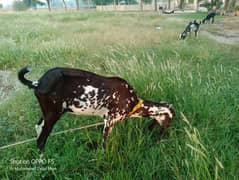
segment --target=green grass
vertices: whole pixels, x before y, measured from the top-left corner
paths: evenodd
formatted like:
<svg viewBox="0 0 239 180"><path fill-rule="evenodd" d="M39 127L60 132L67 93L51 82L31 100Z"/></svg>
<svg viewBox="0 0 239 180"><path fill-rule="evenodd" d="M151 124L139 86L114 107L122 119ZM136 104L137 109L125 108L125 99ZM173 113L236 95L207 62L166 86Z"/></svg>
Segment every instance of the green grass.
<svg viewBox="0 0 239 180"><path fill-rule="evenodd" d="M32 160L40 158L35 142L6 149L0 151L0 179L32 179L36 178L57 179L196 179L237 179L239 175L239 126L238 122L239 100L239 46L226 46L209 39L205 36L201 35L196 39L192 37L183 42L176 38L192 15L160 16L155 13L106 13L86 12L82 13L68 12L59 12L45 13L29 12L27 13L16 13L0 14L1 23L0 32L0 68L16 72L25 65L31 66L33 71L27 76L32 79L38 79L47 69L57 66L75 67L88 70L105 75L115 75L125 78L136 90L141 98L157 101L164 100L174 105L177 115L169 129L167 137L158 142L159 127L151 132L147 128L151 119L142 118L129 120L116 125L109 139L106 152L102 150L102 127L93 128L57 136L49 137L43 158L54 161L54 163L18 164L11 164L11 159ZM19 90L11 93L10 97L0 105L0 146L31 138L35 136L34 126L41 114L34 93L21 85ZM54 132L102 121L99 117L77 116L67 114L54 126ZM38 168L36 170L23 171L10 170L14 167ZM193 14L192 17L202 17L202 14ZM158 31L154 28L158 26L162 28Z"/></svg>

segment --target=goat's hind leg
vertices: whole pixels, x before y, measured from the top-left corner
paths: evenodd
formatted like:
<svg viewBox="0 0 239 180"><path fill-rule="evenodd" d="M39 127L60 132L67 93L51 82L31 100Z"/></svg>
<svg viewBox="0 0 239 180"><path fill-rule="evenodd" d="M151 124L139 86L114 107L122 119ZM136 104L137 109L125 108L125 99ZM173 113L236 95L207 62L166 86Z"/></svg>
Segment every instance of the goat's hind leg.
<svg viewBox="0 0 239 180"><path fill-rule="evenodd" d="M41 128L39 132L39 134L37 138L37 145L41 152L42 151L43 151L45 145L48 137L53 128L53 127L56 122L60 117L60 115L58 115L55 113L50 113L52 114L48 115L43 119L42 120L41 125L40 123Z"/></svg>
<svg viewBox="0 0 239 180"><path fill-rule="evenodd" d="M39 137L42 131L42 129L44 125L44 120L42 116L36 125L35 124L35 128L37 135L37 139Z"/></svg>

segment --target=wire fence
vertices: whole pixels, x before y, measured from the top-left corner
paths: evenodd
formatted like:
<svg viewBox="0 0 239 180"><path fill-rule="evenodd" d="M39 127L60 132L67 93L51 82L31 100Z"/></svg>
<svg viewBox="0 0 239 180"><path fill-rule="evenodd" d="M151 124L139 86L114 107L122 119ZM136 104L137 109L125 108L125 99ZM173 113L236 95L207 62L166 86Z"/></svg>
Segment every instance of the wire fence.
<svg viewBox="0 0 239 180"><path fill-rule="evenodd" d="M70 133L74 132L78 130L87 129L92 127L96 127L105 124L102 122L99 123L91 124L76 128L69 129L67 130L61 131L54 133L51 134L51 136L62 135L60 134ZM35 141L38 139L36 138L30 138L32 139L28 139L21 141L16 142L11 144L5 145L0 147L0 151L1 150L17 146L18 145L24 144Z"/></svg>

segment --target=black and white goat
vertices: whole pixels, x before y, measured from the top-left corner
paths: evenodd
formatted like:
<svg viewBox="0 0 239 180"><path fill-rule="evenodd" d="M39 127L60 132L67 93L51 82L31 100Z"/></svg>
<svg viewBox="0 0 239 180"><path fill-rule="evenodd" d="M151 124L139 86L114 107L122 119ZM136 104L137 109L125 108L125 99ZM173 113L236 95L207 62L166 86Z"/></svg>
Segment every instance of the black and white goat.
<svg viewBox="0 0 239 180"><path fill-rule="evenodd" d="M216 14L215 12L212 12L208 14L202 21L203 24L208 23L210 23L210 21L213 25Z"/></svg>
<svg viewBox="0 0 239 180"><path fill-rule="evenodd" d="M186 27L184 31L179 35L179 39L183 39L184 40L187 36L189 32L190 35L192 31L193 32L195 33L195 37L197 37L199 30L201 22L201 21L198 22L196 20L189 22L189 23Z"/></svg>
<svg viewBox="0 0 239 180"><path fill-rule="evenodd" d="M105 147L107 138L115 123L130 117L149 117L153 119L150 129L159 123L162 127L161 133L164 133L172 119L175 113L174 112L173 106L162 102L157 103L149 101L144 101L139 98L134 90L125 80L118 77L104 77L90 72L77 69L65 68L55 68L48 71L37 81L32 82L23 76L30 71L27 67L20 69L18 76L19 80L25 85L34 90L35 95L39 102L43 114L36 126L37 135L37 145L40 150L43 150L48 137L54 125L57 121L65 112L69 112L81 115L96 115L101 117L104 119L103 140L103 146Z"/></svg>

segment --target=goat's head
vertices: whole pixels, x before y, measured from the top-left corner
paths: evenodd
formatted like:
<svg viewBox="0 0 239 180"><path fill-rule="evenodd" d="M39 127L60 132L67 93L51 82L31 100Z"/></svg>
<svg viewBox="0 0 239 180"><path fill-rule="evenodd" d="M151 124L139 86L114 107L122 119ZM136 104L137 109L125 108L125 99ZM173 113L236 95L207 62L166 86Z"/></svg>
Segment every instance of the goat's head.
<svg viewBox="0 0 239 180"><path fill-rule="evenodd" d="M150 108L149 110L150 116L151 118L156 120L160 125L164 124L166 122L170 122L175 115L175 112L172 104L162 103L157 104L159 105Z"/></svg>
<svg viewBox="0 0 239 180"><path fill-rule="evenodd" d="M186 38L187 34L187 32L186 31L182 32L179 36L179 40L180 39L184 40Z"/></svg>

